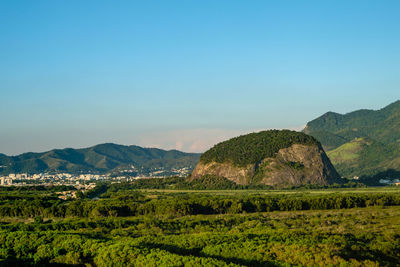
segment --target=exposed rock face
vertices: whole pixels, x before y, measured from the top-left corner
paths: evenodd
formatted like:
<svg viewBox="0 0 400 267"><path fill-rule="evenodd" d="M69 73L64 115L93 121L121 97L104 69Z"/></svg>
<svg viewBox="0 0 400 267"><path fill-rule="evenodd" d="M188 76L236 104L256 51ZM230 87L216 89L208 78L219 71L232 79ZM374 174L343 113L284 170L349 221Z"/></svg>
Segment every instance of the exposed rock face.
<svg viewBox="0 0 400 267"><path fill-rule="evenodd" d="M246 166L236 166L230 162L226 162L220 163L215 161L207 163L200 161L192 173L191 179L195 179L207 175L212 175L224 177L238 184L246 185L253 184L260 184L276 186L283 186L311 184L325 185L336 182L341 184L341 179L325 153L321 146L315 145L294 144L287 148L280 149L275 157L266 158L255 164L249 164Z"/></svg>
<svg viewBox="0 0 400 267"><path fill-rule="evenodd" d="M255 172L255 166L251 164L245 167L237 167L230 163L216 163L218 162L205 163L199 162L193 171L190 179L195 179L201 177L205 175L213 175L217 176L224 177L238 184L250 184L251 177L253 177Z"/></svg>

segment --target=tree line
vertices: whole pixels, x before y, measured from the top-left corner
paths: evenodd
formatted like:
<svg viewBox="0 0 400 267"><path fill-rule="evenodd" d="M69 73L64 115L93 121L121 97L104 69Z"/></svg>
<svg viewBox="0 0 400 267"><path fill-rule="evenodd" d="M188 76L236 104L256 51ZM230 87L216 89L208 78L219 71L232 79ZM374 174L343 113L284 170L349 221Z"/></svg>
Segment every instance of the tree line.
<svg viewBox="0 0 400 267"><path fill-rule="evenodd" d="M0 204L0 217L33 217L37 216L50 217L121 217L143 215L166 215L179 216L205 214L232 214L262 212L279 211L314 210L337 209L343 209L359 207L380 206L393 206L400 205L400 193L372 193L368 194L362 193L311 195L304 194L295 196L279 195L218 196L205 194L192 196L188 194L177 197L170 197L150 198L137 193L137 194L104 198L96 201L85 199L64 201L56 198L47 196L32 198L17 198L1 199Z"/></svg>

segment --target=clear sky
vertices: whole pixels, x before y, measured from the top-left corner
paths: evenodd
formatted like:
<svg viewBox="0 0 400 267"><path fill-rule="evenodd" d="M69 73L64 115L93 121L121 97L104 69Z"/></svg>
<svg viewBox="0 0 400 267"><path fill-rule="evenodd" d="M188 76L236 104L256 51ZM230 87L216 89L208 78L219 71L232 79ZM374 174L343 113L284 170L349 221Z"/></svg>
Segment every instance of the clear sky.
<svg viewBox="0 0 400 267"><path fill-rule="evenodd" d="M279 128L301 129L306 123L328 111L343 113L362 108L378 109L400 98L400 1L329 1L244 1L172 1L102 1L98 0L22 1L2 0L0 4L0 153L11 155L29 151L45 151L53 148L84 147L105 142L180 149L184 151L203 151L216 142L238 134L264 129Z"/></svg>

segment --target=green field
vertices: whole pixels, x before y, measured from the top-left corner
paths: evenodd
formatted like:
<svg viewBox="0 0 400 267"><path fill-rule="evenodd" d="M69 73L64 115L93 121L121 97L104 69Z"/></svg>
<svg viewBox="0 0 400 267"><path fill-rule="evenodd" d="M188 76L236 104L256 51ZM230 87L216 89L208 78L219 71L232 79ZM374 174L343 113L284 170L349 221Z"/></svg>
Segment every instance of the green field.
<svg viewBox="0 0 400 267"><path fill-rule="evenodd" d="M53 190L0 191L0 265L7 266L59 265L90 266L398 266L400 259L400 188L393 187L305 190L191 190L133 189L128 186L107 185L97 201L85 196L78 200L61 201L56 198Z"/></svg>

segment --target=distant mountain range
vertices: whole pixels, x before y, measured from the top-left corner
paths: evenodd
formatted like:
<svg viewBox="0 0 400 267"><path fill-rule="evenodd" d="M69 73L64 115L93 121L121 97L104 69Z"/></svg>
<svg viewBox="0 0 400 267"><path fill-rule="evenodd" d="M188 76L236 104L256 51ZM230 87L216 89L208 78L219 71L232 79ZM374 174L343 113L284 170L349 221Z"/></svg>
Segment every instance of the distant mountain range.
<svg viewBox="0 0 400 267"><path fill-rule="evenodd" d="M165 150L154 148L145 148L133 145L128 146L106 143L87 148L77 149L68 148L64 149L55 149L47 152L39 153L26 153L16 156L8 156L0 153L0 174L19 173L62 172L78 173L83 172L106 173L118 170L131 169L133 165L140 174L145 174L157 168L164 168L168 174L169 170L188 167L187 168L192 169L197 163L201 154L193 153L186 153L175 150Z"/></svg>
<svg viewBox="0 0 400 267"><path fill-rule="evenodd" d="M400 100L378 110L360 110L344 114L328 112L307 124L303 132L311 135L321 142L331 161L341 176L350 178L356 176L361 176L389 177L396 178L400 177ZM201 154L197 153L186 153L175 150L165 150L154 148L145 148L137 146L128 146L106 143L83 149L56 149L41 153L26 153L16 156L8 156L0 153L0 174L19 173L61 172L78 173L88 172L101 173L108 173L129 170L144 175L151 173L156 169L164 171L165 175L171 174L171 170L185 168L192 170L198 162Z"/></svg>
<svg viewBox="0 0 400 267"><path fill-rule="evenodd" d="M320 117L308 123L303 131L313 136L321 142L332 162L340 174L345 177L362 176L379 176L383 177L400 175L400 101L397 101L379 110L360 110L348 113L344 115L332 112L326 113Z"/></svg>

